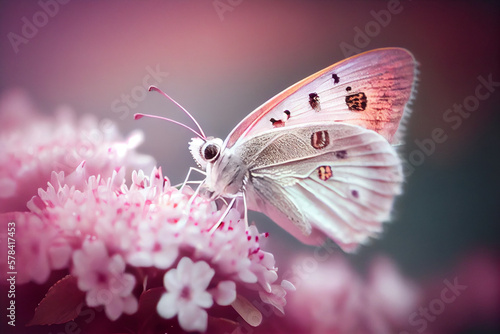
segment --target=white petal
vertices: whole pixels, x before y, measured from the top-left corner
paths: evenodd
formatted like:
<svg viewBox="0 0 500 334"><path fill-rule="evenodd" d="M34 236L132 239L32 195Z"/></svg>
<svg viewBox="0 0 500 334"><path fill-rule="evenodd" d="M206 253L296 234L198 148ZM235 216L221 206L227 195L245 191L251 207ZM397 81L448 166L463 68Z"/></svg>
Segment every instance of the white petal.
<svg viewBox="0 0 500 334"><path fill-rule="evenodd" d="M101 240L97 240L93 241L85 240L83 245L82 247L89 258L108 258L108 253L106 247L102 241Z"/></svg>
<svg viewBox="0 0 500 334"><path fill-rule="evenodd" d="M153 254L153 260L156 267L160 269L166 269L171 266L176 259L178 255L178 248L176 247L174 248L170 248L158 253Z"/></svg>
<svg viewBox="0 0 500 334"><path fill-rule="evenodd" d="M178 300L177 295L172 293L164 293L161 297L157 305L157 311L160 316L167 319L173 318L178 312L178 304L177 306Z"/></svg>
<svg viewBox="0 0 500 334"><path fill-rule="evenodd" d="M179 282L177 273L178 269L170 269L164 276L164 285L168 291L180 291L182 287L182 282Z"/></svg>
<svg viewBox="0 0 500 334"><path fill-rule="evenodd" d="M264 254L262 261L261 259L261 264L265 266L267 269L271 269L274 268L275 264L274 254L268 252L262 251L263 256Z"/></svg>
<svg viewBox="0 0 500 334"><path fill-rule="evenodd" d="M282 280L281 285L285 290L292 291L296 291L296 289L294 285L290 281L286 280Z"/></svg>
<svg viewBox="0 0 500 334"><path fill-rule="evenodd" d="M236 286L235 282L231 281L221 281L213 292L215 301L219 305L226 306L231 304L236 298Z"/></svg>
<svg viewBox="0 0 500 334"><path fill-rule="evenodd" d="M212 306L213 304L213 299L211 294L206 291L204 291L195 295L194 298L193 297L195 303L199 306L204 308L208 308Z"/></svg>
<svg viewBox="0 0 500 334"><path fill-rule="evenodd" d="M191 259L187 257L183 257L179 262L177 268L177 276L181 282L191 281L191 275L192 271L193 263Z"/></svg>
<svg viewBox="0 0 500 334"><path fill-rule="evenodd" d="M95 288L95 289L88 292L86 300L88 305L89 305L90 307L92 302L94 306L101 305L106 305L112 302L114 296L110 290L111 289L105 288Z"/></svg>
<svg viewBox="0 0 500 334"><path fill-rule="evenodd" d="M90 290L86 295L86 304L91 307L93 307L103 304L101 303L100 303L97 297L97 290Z"/></svg>
<svg viewBox="0 0 500 334"><path fill-rule="evenodd" d="M239 270L239 277L243 282L248 283L256 283L258 280L257 276L251 271L250 270L246 268L243 268Z"/></svg>
<svg viewBox="0 0 500 334"><path fill-rule="evenodd" d="M207 263L203 261L199 261L193 266L192 277L192 285L198 290L206 290L211 280L215 274L215 270L210 267Z"/></svg>
<svg viewBox="0 0 500 334"><path fill-rule="evenodd" d="M260 295L262 301L273 306L277 309L283 314L284 314L284 307L286 304L284 297L286 294L285 290L280 286L278 285L273 285L273 291L272 293L268 293L261 291L259 291L259 297Z"/></svg>
<svg viewBox="0 0 500 334"><path fill-rule="evenodd" d="M105 306L105 312L108 318L113 321L119 318L123 311L123 306L124 306L122 301L121 298L114 296L113 300Z"/></svg>
<svg viewBox="0 0 500 334"><path fill-rule="evenodd" d="M151 256L150 252L143 251L140 251L133 253L128 257L127 262L133 266L140 267L149 267L153 265L153 260Z"/></svg>
<svg viewBox="0 0 500 334"><path fill-rule="evenodd" d="M84 266L86 266L85 257L85 256L81 250L76 250L73 254L73 260L72 258L73 266L73 270L74 274L78 275L80 271L82 271L84 270Z"/></svg>
<svg viewBox="0 0 500 334"><path fill-rule="evenodd" d="M78 280L77 284L79 289L83 291L89 291L96 287L96 283L95 274L92 272L85 275L84 273L84 276L78 277Z"/></svg>
<svg viewBox="0 0 500 334"><path fill-rule="evenodd" d="M137 299L133 296L130 296L123 299L124 306L123 304L123 312L127 314L134 314L138 309L138 303Z"/></svg>
<svg viewBox="0 0 500 334"><path fill-rule="evenodd" d="M207 312L197 306L193 304L188 304L179 311L178 321L180 325L184 330L188 331L192 331L197 330L201 332L205 332L207 328L207 321L208 317Z"/></svg>
<svg viewBox="0 0 500 334"><path fill-rule="evenodd" d="M125 270L125 266L126 266L125 262L120 254L116 254L109 260L111 260L108 265L108 268L111 273L121 273Z"/></svg>
<svg viewBox="0 0 500 334"><path fill-rule="evenodd" d="M72 250L70 246L66 244L67 245L62 245L51 247L49 250L49 255L53 270L54 269L61 269L66 267L69 262Z"/></svg>
<svg viewBox="0 0 500 334"><path fill-rule="evenodd" d="M125 297L131 294L131 293L135 286L136 281L134 276L131 274L126 273L121 276L117 283L119 283L119 286L114 287L119 289L116 293L121 297Z"/></svg>

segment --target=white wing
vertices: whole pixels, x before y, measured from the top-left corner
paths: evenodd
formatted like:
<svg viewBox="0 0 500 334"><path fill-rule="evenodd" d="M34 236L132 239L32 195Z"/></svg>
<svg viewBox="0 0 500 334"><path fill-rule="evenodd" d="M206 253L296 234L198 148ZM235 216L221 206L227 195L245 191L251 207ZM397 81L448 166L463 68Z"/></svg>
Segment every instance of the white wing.
<svg viewBox="0 0 500 334"><path fill-rule="evenodd" d="M237 125L225 141L226 147L230 148L238 142L280 126L292 126L312 122L338 122L358 125L377 132L393 144L397 144L400 138L401 122L408 113L407 104L412 98L417 64L409 51L399 48L384 48L369 51L338 62L302 80L278 94L251 113Z"/></svg>
<svg viewBox="0 0 500 334"><path fill-rule="evenodd" d="M346 251L351 251L382 230L382 222L389 219L395 195L400 194L403 177L400 161L395 151L385 138L373 131L352 125L338 123L326 125L316 124L287 127L264 133L241 143L239 154L244 157L243 163L249 165L249 181L245 192L248 199L250 209L264 213L303 242L316 244L322 240L318 237L323 234L334 240Z"/></svg>

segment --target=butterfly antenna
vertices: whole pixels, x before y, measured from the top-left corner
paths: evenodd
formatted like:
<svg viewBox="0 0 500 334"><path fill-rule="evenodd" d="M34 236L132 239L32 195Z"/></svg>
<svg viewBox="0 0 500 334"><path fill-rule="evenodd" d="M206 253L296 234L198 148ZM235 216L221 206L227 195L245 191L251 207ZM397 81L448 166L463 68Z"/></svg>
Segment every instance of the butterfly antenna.
<svg viewBox="0 0 500 334"><path fill-rule="evenodd" d="M201 127L194 117L181 105L168 95L160 89L157 87L153 85L151 85L148 90L151 91L155 91L161 94L172 102L176 105L188 115L195 124L196 125L198 129L202 139L206 139L206 137Z"/></svg>
<svg viewBox="0 0 500 334"><path fill-rule="evenodd" d="M197 131L186 125L177 121L165 117L149 114L137 113L135 114L134 115L134 119L137 120L143 118L141 117L146 117L159 119L174 123L175 124L179 125L191 131L197 136L201 138L202 140L206 140L206 136L202 133L201 134L197 132Z"/></svg>

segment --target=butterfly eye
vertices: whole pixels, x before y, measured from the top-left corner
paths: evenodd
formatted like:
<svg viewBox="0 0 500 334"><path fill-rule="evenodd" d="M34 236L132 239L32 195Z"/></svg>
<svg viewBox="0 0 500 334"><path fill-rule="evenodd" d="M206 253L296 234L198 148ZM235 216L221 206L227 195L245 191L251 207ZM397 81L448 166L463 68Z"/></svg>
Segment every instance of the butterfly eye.
<svg viewBox="0 0 500 334"><path fill-rule="evenodd" d="M211 162L217 159L219 155L220 149L221 148L217 145L212 143L206 143L202 148L202 152L203 156L206 161Z"/></svg>

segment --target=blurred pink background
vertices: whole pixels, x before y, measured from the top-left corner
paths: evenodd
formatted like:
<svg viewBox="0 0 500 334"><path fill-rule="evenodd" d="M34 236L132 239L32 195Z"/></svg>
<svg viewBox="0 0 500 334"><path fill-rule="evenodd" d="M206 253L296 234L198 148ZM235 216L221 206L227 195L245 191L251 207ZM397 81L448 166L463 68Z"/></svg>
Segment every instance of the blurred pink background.
<svg viewBox="0 0 500 334"><path fill-rule="evenodd" d="M447 110L475 95L480 77L500 83L500 6L494 1L400 1L390 18L361 45L356 35L375 20L374 15L398 2L391 1L179 1L113 1L71 1L46 8L52 16L38 13L44 9L37 1L2 1L0 8L0 93L13 88L23 88L44 112L51 113L62 104L72 107L78 115L88 113L113 120L125 135L135 129L144 129L146 136L140 151L153 155L174 184L182 182L189 166L195 166L187 148L191 133L175 125L149 119L132 120L135 112L159 114L191 124L179 109L158 94L144 94L144 83L157 85L188 109L199 121L207 134L224 138L243 117L272 96L301 79L348 56L342 48L348 44L362 51L389 46L405 47L413 53L420 64L419 84L402 156L408 159L415 150L420 150L415 141L429 139L435 128L443 129L448 139L436 144L434 149L410 175L405 186L405 193L397 202L393 221L382 237L350 258L355 265L363 266L375 253L385 253L394 259L404 273L415 280L446 271L470 253L480 248L498 256L500 228L500 191L499 125L500 84L491 86L490 94L465 118L452 123L443 118ZM263 215L252 214L261 231L270 231L278 241L267 245L277 255L277 263L285 262L291 249L306 252L310 250L282 232ZM40 25L34 31L26 23ZM217 8L216 3L226 4L225 9Z"/></svg>

